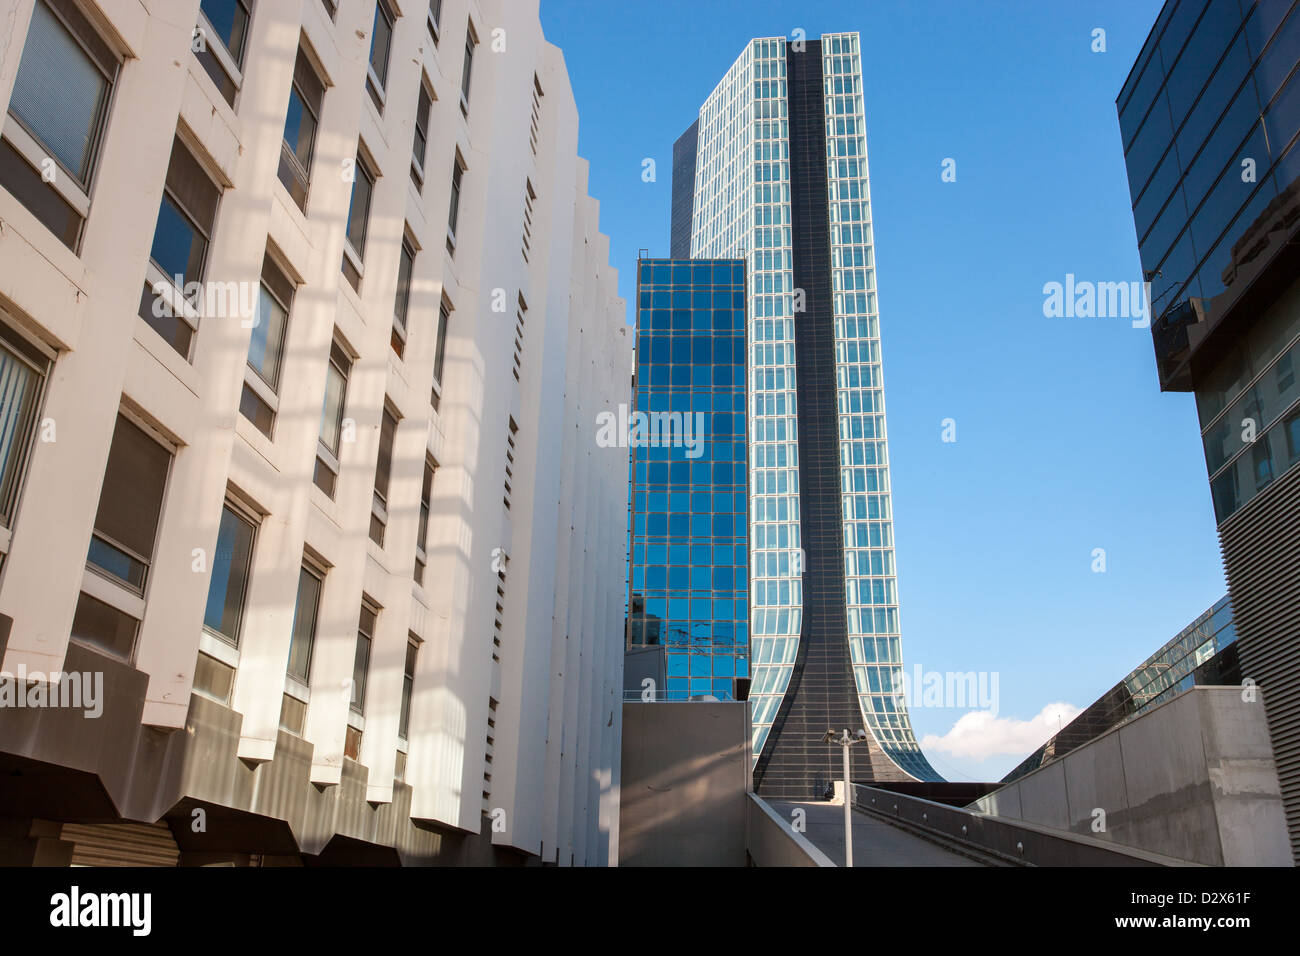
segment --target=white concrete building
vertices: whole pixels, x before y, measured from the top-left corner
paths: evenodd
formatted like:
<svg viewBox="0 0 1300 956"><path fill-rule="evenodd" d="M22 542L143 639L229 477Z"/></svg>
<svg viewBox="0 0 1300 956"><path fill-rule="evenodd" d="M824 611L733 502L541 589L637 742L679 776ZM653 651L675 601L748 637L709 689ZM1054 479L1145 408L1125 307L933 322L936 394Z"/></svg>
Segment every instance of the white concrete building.
<svg viewBox="0 0 1300 956"><path fill-rule="evenodd" d="M627 464L623 450L596 448L595 415L628 399L632 345L577 141L578 118L561 52L543 38L535 0L0 0L0 520L0 667L18 696L62 673L103 674L102 715L71 707L0 706L0 765L19 782L0 795L3 859L111 863L147 844L182 862L337 861L608 863L616 854ZM50 807L48 787L94 795Z"/></svg>

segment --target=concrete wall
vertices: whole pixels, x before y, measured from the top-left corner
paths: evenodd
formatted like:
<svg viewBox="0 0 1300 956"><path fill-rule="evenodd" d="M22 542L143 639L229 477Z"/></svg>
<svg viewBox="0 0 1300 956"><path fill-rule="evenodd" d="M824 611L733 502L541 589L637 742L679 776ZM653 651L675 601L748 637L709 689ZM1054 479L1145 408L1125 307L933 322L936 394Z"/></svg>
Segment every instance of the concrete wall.
<svg viewBox="0 0 1300 956"><path fill-rule="evenodd" d="M797 832L785 818L755 794L750 793L747 806L746 823L746 848L751 865L762 867L835 867L835 863L802 834Z"/></svg>
<svg viewBox="0 0 1300 956"><path fill-rule="evenodd" d="M1292 865L1290 848L1261 696L1244 702L1242 687L1195 687L971 805L971 809L997 817L1022 820L1184 860L1212 865Z"/></svg>
<svg viewBox="0 0 1300 956"><path fill-rule="evenodd" d="M623 704L622 777L619 831L620 866L744 866L746 861L746 821L751 780L748 753L749 729L748 702L627 702Z"/></svg>

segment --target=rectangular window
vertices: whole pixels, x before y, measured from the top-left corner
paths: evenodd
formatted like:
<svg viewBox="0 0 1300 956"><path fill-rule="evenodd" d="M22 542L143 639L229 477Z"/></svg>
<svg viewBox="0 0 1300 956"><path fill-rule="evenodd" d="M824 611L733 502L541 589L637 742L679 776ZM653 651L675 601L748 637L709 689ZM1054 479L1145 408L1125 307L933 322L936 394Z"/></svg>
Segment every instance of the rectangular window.
<svg viewBox="0 0 1300 956"><path fill-rule="evenodd" d="M344 416L351 359L337 340L332 343L327 375L314 477L314 483L333 499L339 469L339 459L341 439L344 427Z"/></svg>
<svg viewBox="0 0 1300 956"><path fill-rule="evenodd" d="M407 333L407 320L409 311L412 277L415 254L414 245L408 233L403 239L400 252L398 282L394 308L393 329L390 342L392 348L399 358L403 356Z"/></svg>
<svg viewBox="0 0 1300 956"><path fill-rule="evenodd" d="M534 155L538 154L541 105L543 93L538 77L534 73L533 82L532 108L530 120L530 146Z"/></svg>
<svg viewBox="0 0 1300 956"><path fill-rule="evenodd" d="M457 149L453 164L448 224L448 246L454 252L457 228L463 176L467 168Z"/></svg>
<svg viewBox="0 0 1300 956"><path fill-rule="evenodd" d="M0 529L10 529L37 424L38 412L51 361L21 336L0 323ZM0 557L7 549L7 535L0 535Z"/></svg>
<svg viewBox="0 0 1300 956"><path fill-rule="evenodd" d="M435 45L436 45L440 37L442 6L442 0L431 0L427 18L427 25L428 31Z"/></svg>
<svg viewBox="0 0 1300 956"><path fill-rule="evenodd" d="M290 677L304 685L308 685L323 581L321 575L307 565L303 565L300 572L292 629L292 633L287 672Z"/></svg>
<svg viewBox="0 0 1300 956"><path fill-rule="evenodd" d="M278 393L287 323L293 300L294 286L268 253L264 258L258 303L251 335L240 405L240 412L270 439L280 399Z"/></svg>
<svg viewBox="0 0 1300 956"><path fill-rule="evenodd" d="M223 509L220 521L217 543L211 560L211 578L204 619L204 628L233 646L238 648L256 531L256 525L243 510L228 502Z"/></svg>
<svg viewBox="0 0 1300 956"><path fill-rule="evenodd" d="M399 737L404 741L408 740L409 734L410 713L416 664L420 641L414 635L410 635L406 652L399 722Z"/></svg>
<svg viewBox="0 0 1300 956"><path fill-rule="evenodd" d="M367 80L367 90L376 107L382 113L385 101L385 90L395 17L386 0L377 0L372 27L371 42Z"/></svg>
<svg viewBox="0 0 1300 956"><path fill-rule="evenodd" d="M436 412L439 408L441 396L447 332L450 314L452 308L449 302L444 298L440 304L436 343L433 385L431 395L431 405Z"/></svg>
<svg viewBox="0 0 1300 956"><path fill-rule="evenodd" d="M388 498L390 487L394 444L397 419L389 408L385 407L381 423L379 447L374 484L369 536L379 547L383 546L388 518Z"/></svg>
<svg viewBox="0 0 1300 956"><path fill-rule="evenodd" d="M106 466L92 536L87 556L87 570L72 629L72 638L129 661L131 657L138 624L143 616L147 577L155 544L172 452L119 412Z"/></svg>
<svg viewBox="0 0 1300 956"><path fill-rule="evenodd" d="M305 212L306 208L315 140L323 103L324 85L300 44L297 54L285 123L278 173L278 177L298 207Z"/></svg>
<svg viewBox="0 0 1300 956"><path fill-rule="evenodd" d="M462 111L467 113L471 84L474 49L477 42L472 25L467 23L465 50L462 68L461 89L460 103Z"/></svg>
<svg viewBox="0 0 1300 956"><path fill-rule="evenodd" d="M534 206L537 196L530 179L526 179L525 205L523 217L522 250L524 261L527 262L531 251L532 225Z"/></svg>
<svg viewBox="0 0 1300 956"><path fill-rule="evenodd" d="M359 619L351 686L350 712L359 716L364 715L368 674L372 643L377 621L378 608L368 600L363 600Z"/></svg>
<svg viewBox="0 0 1300 956"><path fill-rule="evenodd" d="M436 471L436 463L426 458L421 494L417 536L414 580L423 586L427 557L427 547L432 485Z"/></svg>
<svg viewBox="0 0 1300 956"><path fill-rule="evenodd" d="M411 176L418 189L422 189L425 175L425 165L433 99L428 87L422 77L415 118L412 151Z"/></svg>
<svg viewBox="0 0 1300 956"><path fill-rule="evenodd" d="M225 101L233 107L236 93L242 81L242 64L248 25L251 15L251 0L201 0L199 18L193 37L192 48L200 63L216 85Z"/></svg>
<svg viewBox="0 0 1300 956"><path fill-rule="evenodd" d="M172 149L150 255L150 261L140 307L140 315L183 358L189 360L193 338L199 322L202 293L187 299L186 292L193 293L192 283L197 284L203 281L207 249L214 226L221 190L203 169L180 138L175 137Z"/></svg>
<svg viewBox="0 0 1300 956"><path fill-rule="evenodd" d="M89 195L119 61L72 0L36 0L19 63L0 145L0 183L71 249L76 250L89 209Z"/></svg>
<svg viewBox="0 0 1300 956"><path fill-rule="evenodd" d="M358 289L363 270L363 262L371 201L377 177L359 151L356 158L347 222L346 238L342 268L345 276L354 289Z"/></svg>

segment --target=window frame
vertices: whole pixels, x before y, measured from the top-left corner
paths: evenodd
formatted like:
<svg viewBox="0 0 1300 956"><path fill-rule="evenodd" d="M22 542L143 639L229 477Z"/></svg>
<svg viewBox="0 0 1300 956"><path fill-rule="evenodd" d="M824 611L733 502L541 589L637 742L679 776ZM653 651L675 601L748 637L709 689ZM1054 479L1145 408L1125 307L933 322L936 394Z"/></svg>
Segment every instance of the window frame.
<svg viewBox="0 0 1300 956"><path fill-rule="evenodd" d="M472 88L474 49L480 42L472 21L467 19L466 33L465 56L462 63L461 81L459 86L460 108L463 115L467 118L470 98Z"/></svg>
<svg viewBox="0 0 1300 956"><path fill-rule="evenodd" d="M212 238L216 231L225 188L219 180L213 176L206 162L178 129L174 135L172 152L169 156L168 170L170 170L171 157L178 145L184 149L200 172L205 176L216 191L212 225L205 231L194 214L174 192L164 176L163 187L159 200L159 214L164 203L170 202L179 214L204 241L203 255L196 277L187 277L187 282L205 283L206 272L211 253ZM186 353L180 355L187 363L193 359L195 339L198 335L202 311L185 297L184 288L177 285L173 276L168 276L152 255L153 238L146 265L146 284L154 298L161 297L167 301L172 317L180 319L189 325L191 332ZM164 339L168 346L179 354L172 343ZM161 339L162 334L145 320ZM157 216L153 233L157 235Z"/></svg>
<svg viewBox="0 0 1300 956"><path fill-rule="evenodd" d="M12 532L24 489L26 478L33 456L51 373L57 360L57 352L27 334L11 321L8 313L0 308L0 349L7 351L21 364L30 370L36 378L36 384L24 422L16 428L11 446L10 479L0 473L0 567L12 544ZM43 366L37 364L35 354L43 358ZM4 491L3 486L7 481L9 490Z"/></svg>
<svg viewBox="0 0 1300 956"><path fill-rule="evenodd" d="M295 205L305 215L309 204L311 185L311 167L315 160L315 148L317 144L327 85L301 37L295 57L295 71L291 78L290 95L297 96L304 112L311 116L314 123L308 161L305 167L298 157L295 149L290 146L282 130L280 162L287 165L290 174L300 186L303 196L300 204L280 177L277 165L277 177ZM300 57L321 86L319 110L313 107L312 101L297 79L297 64ZM288 119L288 112L286 107L286 124Z"/></svg>
<svg viewBox="0 0 1300 956"><path fill-rule="evenodd" d="M468 169L458 147L454 151L447 228L447 243L450 251L454 254L457 242L460 207L463 191L463 181Z"/></svg>
<svg viewBox="0 0 1300 956"><path fill-rule="evenodd" d="M228 100L219 88L221 99L233 109L242 89L243 77L242 69L243 59L248 47L248 38L252 28L254 12L254 0L232 0L246 13L246 21L238 52L230 50L204 11L201 0L197 15L198 19L195 29L195 35L201 30L205 33L204 50L211 54L234 88L231 96ZM191 50L204 68L204 73L215 87L216 83L210 75L199 56L199 51ZM220 42L214 45L210 42L213 36Z"/></svg>
<svg viewBox="0 0 1300 956"><path fill-rule="evenodd" d="M286 675L284 693L305 704L310 704L310 690L316 642L319 637L320 613L324 597L324 588L327 577L327 569L305 553L300 566L300 583L302 574L306 574L317 581L318 588L308 643L304 676L300 677L291 670L293 651L293 628L291 623L291 639L288 659L286 663ZM297 592L295 598L295 621L298 611Z"/></svg>
<svg viewBox="0 0 1300 956"><path fill-rule="evenodd" d="M43 185L52 188L58 197L81 218L75 241L69 246L75 254L79 253L104 145L110 116L113 110L123 61L121 51L105 39L102 33L78 6L77 11L114 59L115 65L111 75L105 71L98 58L59 9L44 0L36 0L37 4L43 5L82 51L105 82L106 86L93 126L87 161L88 170L84 180L72 172L13 111L11 98L4 117L2 135L22 161L30 167ZM46 182L41 175L41 164L46 159L51 159L62 174L55 177L54 182ZM26 35L18 52L18 71L27 40ZM26 208L32 212L17 194L11 193Z"/></svg>
<svg viewBox="0 0 1300 956"><path fill-rule="evenodd" d="M386 86L391 65L392 46L395 33L397 16L395 12L386 0L376 0L375 10L370 39L370 47L367 58L367 70L366 89L372 101L382 116L386 103ZM388 39L384 57L382 77L374 66L374 42L377 32L377 27L381 16L388 26Z"/></svg>
<svg viewBox="0 0 1300 956"><path fill-rule="evenodd" d="M263 516L228 490L222 506L222 512L229 510L237 520L241 520L252 528L252 534L249 545L248 562L242 581L243 595L240 605L235 635L232 637L209 627L205 622L200 626L204 635L224 645L238 656L241 648L241 641L248 605L248 586L252 579L257 550L257 545ZM209 591L211 587L211 577L215 569L216 549L214 544L212 563L209 568Z"/></svg>
<svg viewBox="0 0 1300 956"><path fill-rule="evenodd" d="M438 464L434 458L426 453L422 481L417 526L416 555L414 573L415 582L422 587L424 586L424 576L427 569L428 559L427 549L432 497L432 490L438 469Z"/></svg>
<svg viewBox="0 0 1300 956"><path fill-rule="evenodd" d="M337 424L339 435L338 447L333 449L325 444L322 433L318 430L318 441L316 451L316 458L318 465L322 465L334 475L334 490L341 472L340 458L341 454L343 424L347 419L346 411L350 381L350 374L356 358L345 345L336 332L332 339L327 364L327 380L325 392L322 401L322 426L324 421L325 403L328 398L328 368L335 368L342 378L342 393L340 397ZM333 500L335 492L326 490L313 478L313 484ZM336 357L336 353L347 360L346 368L342 366Z"/></svg>
<svg viewBox="0 0 1300 956"><path fill-rule="evenodd" d="M379 444L372 487L371 516L369 540L381 549L385 547L387 527L390 519L389 500L392 488L392 469L398 428L403 420L396 409L386 396L381 415ZM384 453L384 432L389 421L392 421L390 446L388 450L388 468L384 480L385 488L381 491L379 487L381 463ZM376 521L380 527L378 541L374 535Z"/></svg>
<svg viewBox="0 0 1300 956"><path fill-rule="evenodd" d="M403 358L409 332L409 321L416 259L420 250L408 226L404 230L399 252L399 262L396 293L394 298L393 327L390 343L393 351L399 358ZM409 261L405 283L402 279L403 264Z"/></svg>
<svg viewBox="0 0 1300 956"><path fill-rule="evenodd" d="M421 192L425 181L428 158L428 142L431 129L433 105L437 99L427 77L422 71L413 128L412 152L410 173L418 191ZM416 155L416 143L423 141L419 156ZM420 127L423 119L423 128Z"/></svg>
<svg viewBox="0 0 1300 956"><path fill-rule="evenodd" d="M366 700L369 688L368 679L373 657L375 634L379 625L379 618L383 608L363 593L356 632L358 644L364 638L367 642L367 650L365 666L362 671L358 689L357 653L354 645L354 658L350 686L351 693L349 702L348 725L360 731L364 731L364 723ZM371 634L362 630L362 622L368 610L373 620Z"/></svg>
<svg viewBox="0 0 1300 956"><path fill-rule="evenodd" d="M436 48L440 40L441 26L442 0L430 0L427 16L427 26Z"/></svg>
<svg viewBox="0 0 1300 956"><path fill-rule="evenodd" d="M244 386L250 390L270 409L271 415L270 431L264 431L247 415L243 413L241 392L240 414L270 440L274 441L274 431L279 411L279 399L278 390L282 379L287 339L292 313L293 298L296 294L296 284L279 262L268 251L264 256L263 268L259 281L259 300L261 289L265 289L272 299L284 312L283 327L281 331L280 345L276 359L276 383L272 386L252 364L251 360L247 355L244 370ZM279 271L290 291L289 303L285 303L272 284L267 282L265 278L268 267ZM250 349L252 341L252 330L250 330Z"/></svg>
<svg viewBox="0 0 1300 956"><path fill-rule="evenodd" d="M431 405L435 413L439 411L443 388L442 380L445 369L445 357L447 336L454 307L453 303L444 295L440 302L438 324L436 331L433 373L431 392Z"/></svg>
<svg viewBox="0 0 1300 956"><path fill-rule="evenodd" d="M137 621L130 652L123 656L101 646L86 642L72 635L70 641L133 665L138 647L139 632L148 604L153 556L147 558L117 542L108 535L101 532L92 524L90 539L99 538L145 566L144 581L137 590L124 580L91 563L88 546L79 591L78 604L82 593ZM162 482L162 492L151 551L156 551L171 484L178 447L143 417L127 406L119 405L118 416L137 428L149 439L157 443L167 454L167 467ZM104 495L101 482L100 499ZM114 434L118 426L114 419Z"/></svg>

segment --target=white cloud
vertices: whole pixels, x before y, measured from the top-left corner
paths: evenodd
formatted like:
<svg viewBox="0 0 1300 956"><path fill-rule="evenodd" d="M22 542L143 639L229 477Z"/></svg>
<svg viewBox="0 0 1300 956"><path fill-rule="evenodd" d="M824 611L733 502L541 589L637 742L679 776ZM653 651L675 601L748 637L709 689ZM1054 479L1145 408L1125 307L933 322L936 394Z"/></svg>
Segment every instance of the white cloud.
<svg viewBox="0 0 1300 956"><path fill-rule="evenodd" d="M1027 721L1006 717L995 717L990 711L976 711L963 714L945 735L928 734L921 740L922 749L934 750L957 758L982 760L999 755L1027 756L1080 713L1080 709L1068 703L1059 702L1049 704L1036 716Z"/></svg>

